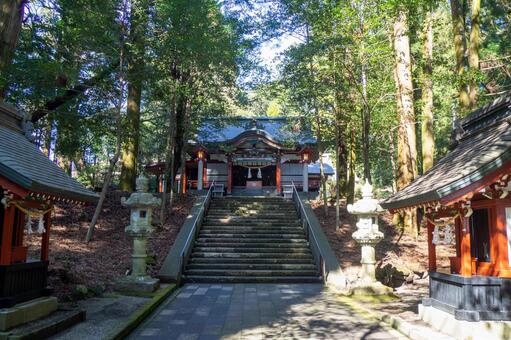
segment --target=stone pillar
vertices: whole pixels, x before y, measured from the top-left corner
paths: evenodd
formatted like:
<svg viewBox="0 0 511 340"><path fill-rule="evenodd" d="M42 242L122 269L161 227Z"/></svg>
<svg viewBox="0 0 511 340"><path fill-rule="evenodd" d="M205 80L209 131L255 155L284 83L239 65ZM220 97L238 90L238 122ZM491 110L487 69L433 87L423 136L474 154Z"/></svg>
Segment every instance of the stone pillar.
<svg viewBox="0 0 511 340"><path fill-rule="evenodd" d="M304 162L303 165L303 176L302 174L303 180L303 192L308 192L309 185L308 182L308 163Z"/></svg>
<svg viewBox="0 0 511 340"><path fill-rule="evenodd" d="M203 190L203 179L204 163L202 159L199 159L198 162L198 174L197 190L199 191Z"/></svg>
<svg viewBox="0 0 511 340"><path fill-rule="evenodd" d="M382 284L376 280L375 273L375 265L376 261L375 252L375 245L383 239L383 233L378 230L378 216L383 210L377 200L373 199L372 187L367 180L362 189L362 199L353 204L347 205L348 212L357 216L357 229L352 235L356 242L361 245L361 270L359 274L359 278L352 288L354 294L367 295L383 295L392 293L392 289Z"/></svg>
<svg viewBox="0 0 511 340"><path fill-rule="evenodd" d="M123 197L121 201L123 205L131 208L131 213L130 224L125 228L125 232L133 239L132 268L131 274L118 281L117 286L117 290L131 292L151 292L157 289L159 285L159 280L150 277L146 272L147 246L147 240L153 230L152 223L152 210L161 205L161 199L155 197L150 193L148 193L148 179L141 175L136 182L136 191L127 199Z"/></svg>

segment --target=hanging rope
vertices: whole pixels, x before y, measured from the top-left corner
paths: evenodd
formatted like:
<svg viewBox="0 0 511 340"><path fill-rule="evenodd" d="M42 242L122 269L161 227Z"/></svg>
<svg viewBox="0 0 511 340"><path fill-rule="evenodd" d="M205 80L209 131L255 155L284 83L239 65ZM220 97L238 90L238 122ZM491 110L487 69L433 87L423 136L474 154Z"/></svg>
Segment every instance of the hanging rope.
<svg viewBox="0 0 511 340"><path fill-rule="evenodd" d="M13 206L15 207L26 215L26 221L25 228L28 235L34 233L32 226L32 219L38 219L38 226L35 232L39 234L46 232L46 230L44 227L44 221L43 219L46 214L53 211L53 206L45 210L31 209L23 207L18 201L10 200L4 203L5 207Z"/></svg>
<svg viewBox="0 0 511 340"><path fill-rule="evenodd" d="M436 222L426 217L426 221L431 224L435 226L442 227L453 224L458 217L462 217L461 216L459 213L454 216L446 220L440 221L441 222Z"/></svg>

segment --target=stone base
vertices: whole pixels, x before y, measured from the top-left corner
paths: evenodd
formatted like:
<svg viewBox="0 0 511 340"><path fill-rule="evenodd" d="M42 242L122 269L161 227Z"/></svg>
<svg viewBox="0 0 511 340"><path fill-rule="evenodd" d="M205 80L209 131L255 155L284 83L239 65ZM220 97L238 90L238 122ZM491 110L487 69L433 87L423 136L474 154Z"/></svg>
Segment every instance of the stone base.
<svg viewBox="0 0 511 340"><path fill-rule="evenodd" d="M422 304L419 304L419 315L421 319L434 329L453 337L457 339L483 339L487 340L496 339L507 339L511 333L511 321L482 321L474 322L455 319L454 315L441 310L432 306L426 306Z"/></svg>
<svg viewBox="0 0 511 340"><path fill-rule="evenodd" d="M57 298L53 297L44 297L21 303L9 308L0 309L0 331L5 331L15 327L47 316L57 310L58 306Z"/></svg>
<svg viewBox="0 0 511 340"><path fill-rule="evenodd" d="M139 277L127 276L117 282L116 287L116 291L121 292L130 293L151 293L155 291L159 288L160 280L158 279L147 276L145 277Z"/></svg>
<svg viewBox="0 0 511 340"><path fill-rule="evenodd" d="M378 281L370 284L364 283L355 283L350 289L352 294L358 296L383 296L381 295L395 296L391 287L386 286Z"/></svg>

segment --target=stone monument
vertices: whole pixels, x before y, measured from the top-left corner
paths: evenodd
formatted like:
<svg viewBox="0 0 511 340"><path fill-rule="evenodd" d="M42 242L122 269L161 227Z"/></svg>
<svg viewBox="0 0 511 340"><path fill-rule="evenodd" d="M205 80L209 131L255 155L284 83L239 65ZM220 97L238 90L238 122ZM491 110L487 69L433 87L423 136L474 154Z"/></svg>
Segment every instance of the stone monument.
<svg viewBox="0 0 511 340"><path fill-rule="evenodd" d="M378 230L378 216L383 210L376 199L373 198L373 189L367 180L362 189L362 199L354 203L347 206L348 212L357 216L357 229L352 235L355 241L362 247L361 262L362 268L357 281L352 288L353 294L364 295L384 295L392 293L392 289L384 285L376 280L375 273L376 256L375 255L375 245L382 240L384 236L382 232Z"/></svg>
<svg viewBox="0 0 511 340"><path fill-rule="evenodd" d="M159 286L159 280L151 277L147 274L146 267L147 254L146 251L148 238L154 229L151 224L153 208L160 206L162 199L154 197L151 193L148 193L148 179L142 175L136 179L136 191L127 199L123 197L121 201L123 205L131 208L130 223L124 230L133 240L132 269L131 274L125 277L118 282L117 287L117 291L134 292L154 292Z"/></svg>

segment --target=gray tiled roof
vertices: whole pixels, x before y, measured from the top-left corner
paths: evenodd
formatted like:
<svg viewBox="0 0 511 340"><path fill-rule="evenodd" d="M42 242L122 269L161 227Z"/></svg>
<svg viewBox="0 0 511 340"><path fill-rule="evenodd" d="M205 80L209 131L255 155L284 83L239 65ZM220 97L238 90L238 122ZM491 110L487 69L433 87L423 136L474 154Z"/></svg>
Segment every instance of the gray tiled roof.
<svg viewBox="0 0 511 340"><path fill-rule="evenodd" d="M397 209L441 199L477 181L498 169L507 161L511 159L511 126L508 120L511 115L511 94L497 100L475 111L461 121L457 130L458 141L456 147L427 172L419 177L408 186L383 202L382 206L387 209Z"/></svg>
<svg viewBox="0 0 511 340"><path fill-rule="evenodd" d="M63 170L53 163L44 155L22 134L10 128L0 125L0 176L4 177L24 188L36 193L51 194L62 198L88 202L93 202L97 200L98 196L93 192L89 190L66 174Z"/></svg>
<svg viewBox="0 0 511 340"><path fill-rule="evenodd" d="M251 118L239 117L227 117L223 118L206 119L198 129L197 138L199 142L204 144L213 143L220 143L229 141L235 138L242 133L248 130L255 129L262 131L272 139L280 143L292 141L300 145L311 144L315 144L316 140L313 136L311 131L300 124L300 119L297 117L258 117Z"/></svg>

